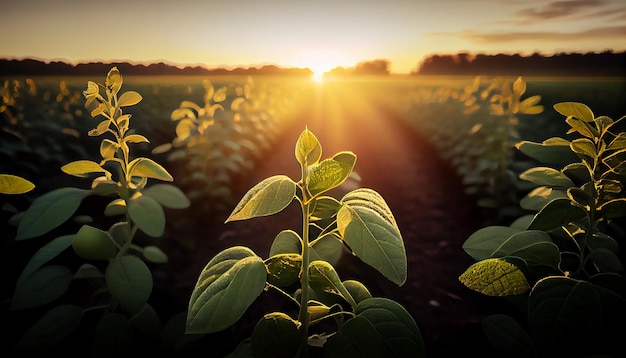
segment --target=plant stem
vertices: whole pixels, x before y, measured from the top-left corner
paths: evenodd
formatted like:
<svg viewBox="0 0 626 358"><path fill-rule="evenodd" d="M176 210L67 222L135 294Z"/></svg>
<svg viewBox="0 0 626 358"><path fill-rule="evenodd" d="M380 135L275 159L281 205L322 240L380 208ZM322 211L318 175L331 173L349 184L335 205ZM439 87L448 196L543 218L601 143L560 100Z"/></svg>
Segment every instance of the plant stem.
<svg viewBox="0 0 626 358"><path fill-rule="evenodd" d="M299 357L306 357L308 352L307 348L309 319L308 310L309 283L309 273L308 268L310 263L309 250L310 252L309 233L309 217L310 203L308 199L306 183L307 183L307 165L302 165L302 197L301 205L302 213L302 260L300 274L301 290L300 307L298 320L301 324L301 341L298 354Z"/></svg>

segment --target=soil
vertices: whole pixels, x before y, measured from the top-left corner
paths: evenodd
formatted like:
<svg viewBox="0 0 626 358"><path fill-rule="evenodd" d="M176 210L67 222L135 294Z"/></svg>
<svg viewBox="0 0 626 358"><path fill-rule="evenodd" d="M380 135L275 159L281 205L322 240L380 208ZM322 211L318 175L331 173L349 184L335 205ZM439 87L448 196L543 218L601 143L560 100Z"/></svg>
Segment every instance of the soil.
<svg viewBox="0 0 626 358"><path fill-rule="evenodd" d="M470 355L495 356L482 334L481 321L493 308L494 301L467 289L458 281L458 277L474 261L462 250L462 245L469 235L481 227L482 219L473 198L464 193L461 180L450 166L442 161L423 135L418 134L388 108L355 94L350 88L327 82L308 108L304 109L289 125L270 152L244 181L235 196L241 198L248 189L263 179L276 174L285 174L296 180L300 178L299 166L294 156L295 142L305 127L314 133L322 145L322 158L327 158L339 151L348 150L358 155L354 170L361 178L358 186L371 188L380 193L392 210L403 237L408 261L408 280L400 288L355 257L344 255L336 268L342 279L355 279L363 282L374 296L391 298L404 306L415 320L422 334L428 357L466 356ZM209 224L193 233L199 238L192 249L175 246L166 249L170 256L169 271L175 273L171 283L183 300L188 299L201 269L219 251L235 245L247 246L266 259L272 239L281 230L289 228L300 232L299 208L292 205L282 212L272 216L237 222ZM250 327L280 299L268 292L261 295L234 329L212 339L213 348L221 347L223 352L229 352L235 340L247 337Z"/></svg>

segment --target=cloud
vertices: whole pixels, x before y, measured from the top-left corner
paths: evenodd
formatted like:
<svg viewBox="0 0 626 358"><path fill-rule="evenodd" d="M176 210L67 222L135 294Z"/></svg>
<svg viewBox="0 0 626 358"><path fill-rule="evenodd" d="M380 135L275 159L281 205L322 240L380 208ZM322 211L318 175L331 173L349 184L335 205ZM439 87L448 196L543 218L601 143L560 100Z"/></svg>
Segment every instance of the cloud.
<svg viewBox="0 0 626 358"><path fill-rule="evenodd" d="M490 33L471 31L465 31L460 34L463 37L477 43L486 44L509 43L519 41L532 41L563 42L567 41L578 42L582 40L607 39L607 38L622 39L626 39L626 26L611 26L607 27L602 27L576 32L552 32L544 31L512 32L506 32Z"/></svg>
<svg viewBox="0 0 626 358"><path fill-rule="evenodd" d="M554 1L540 7L527 8L519 11L515 14L516 18L515 23L520 24L527 24L581 15L590 16L590 12L592 9L597 16L603 16L607 14L603 11L596 11L609 3L605 0L565 0L563 1Z"/></svg>

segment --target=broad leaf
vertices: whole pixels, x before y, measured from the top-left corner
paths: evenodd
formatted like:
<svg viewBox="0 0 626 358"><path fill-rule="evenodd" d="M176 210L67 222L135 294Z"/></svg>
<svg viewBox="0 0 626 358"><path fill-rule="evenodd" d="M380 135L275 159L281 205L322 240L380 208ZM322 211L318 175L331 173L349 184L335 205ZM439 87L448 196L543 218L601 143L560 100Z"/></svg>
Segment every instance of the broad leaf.
<svg viewBox="0 0 626 358"><path fill-rule="evenodd" d="M289 229L281 231L275 238L270 248L269 257L274 256L280 254L300 254L302 250L301 247L301 240L299 235L294 231Z"/></svg>
<svg viewBox="0 0 626 358"><path fill-rule="evenodd" d="M402 237L391 211L382 197L376 192L370 189L361 188L348 193L342 200L343 205L337 216L337 227L342 237L357 257L369 265L375 268L394 283L401 285L406 281L407 269L406 253Z"/></svg>
<svg viewBox="0 0 626 358"><path fill-rule="evenodd" d="M564 116L569 117L573 117L586 122L593 122L594 118L594 114L589 107L582 103L572 102L560 102L553 106L555 110Z"/></svg>
<svg viewBox="0 0 626 358"><path fill-rule="evenodd" d="M544 186L541 186L534 189L524 197L520 201L520 207L526 210L539 211L549 202L555 199L560 198L567 198L567 193L563 190L559 190Z"/></svg>
<svg viewBox="0 0 626 358"><path fill-rule="evenodd" d="M577 162L579 159L572 151L570 147L570 142L561 138L552 138L541 143L537 143L529 141L522 141L517 143L515 147L527 156L547 165L555 165L559 167L562 167L570 163Z"/></svg>
<svg viewBox="0 0 626 358"><path fill-rule="evenodd" d="M74 235L64 235L56 238L43 246L37 250L21 273L18 279L18 284L28 278L41 267L48 262L56 257L61 253L71 246Z"/></svg>
<svg viewBox="0 0 626 358"><path fill-rule="evenodd" d="M139 196L141 197L131 198L128 203L128 213L133 222L145 233L153 237L160 237L164 232L166 220L162 206L154 199L148 196Z"/></svg>
<svg viewBox="0 0 626 358"><path fill-rule="evenodd" d="M326 159L319 163L308 167L309 170L307 178L307 188L309 192L313 197L338 186L346 180L350 174L356 162L356 155L350 152L341 152L329 159Z"/></svg>
<svg viewBox="0 0 626 358"><path fill-rule="evenodd" d="M586 213L585 210L577 206L571 205L570 198L566 199L555 199L551 201L535 215L528 229L533 230L551 231L559 228L564 225L574 222L586 217Z"/></svg>
<svg viewBox="0 0 626 358"><path fill-rule="evenodd" d="M569 187L574 186L574 183L564 174L560 171L552 168L546 167L535 167L525 171L519 175L520 179L526 180L542 186L557 187Z"/></svg>
<svg viewBox="0 0 626 358"><path fill-rule="evenodd" d="M302 258L300 254L277 254L265 260L265 264L267 268L268 275L267 278L267 282L278 287L284 287L289 286L297 281L299 278L302 262Z"/></svg>
<svg viewBox="0 0 626 358"><path fill-rule="evenodd" d="M504 260L495 258L478 261L472 265L459 277L459 281L469 288L473 290L489 296L501 296L518 295L527 292L530 288L529 284L524 275L518 267Z"/></svg>
<svg viewBox="0 0 626 358"><path fill-rule="evenodd" d="M71 217L79 207L83 199L88 196L91 192L81 189L68 187L53 190L37 198L34 201L21 218L18 227L16 240L21 240L28 239L39 236L59 226Z"/></svg>
<svg viewBox="0 0 626 358"><path fill-rule="evenodd" d="M521 232L521 229L504 226L489 226L480 229L475 232L466 240L462 246L465 252L471 256L474 260L479 261L490 258L493 253L505 242L512 236Z"/></svg>
<svg viewBox="0 0 626 358"><path fill-rule="evenodd" d="M257 324L252 333L251 347L254 357L261 357L290 358L298 356L299 342L300 333L299 329L302 324L281 312L273 312L265 315Z"/></svg>
<svg viewBox="0 0 626 358"><path fill-rule="evenodd" d="M49 303L60 297L66 292L70 285L72 280L72 273L66 266L56 265L48 265L39 268L17 284L13 296L11 304L11 310L19 310L38 306Z"/></svg>
<svg viewBox="0 0 626 358"><path fill-rule="evenodd" d="M153 281L151 271L142 260L134 256L127 255L112 260L107 267L105 275L107 284L112 296L118 300L121 306L130 312L135 313L142 309L146 303L152 291L153 285Z"/></svg>
<svg viewBox="0 0 626 358"><path fill-rule="evenodd" d="M119 107L131 106L134 105L138 103L142 100L142 96L137 92L133 91L127 91L122 94L119 98L117 103Z"/></svg>
<svg viewBox="0 0 626 358"><path fill-rule="evenodd" d="M552 241L550 237L546 232L537 230L527 230L513 235L503 242L501 246L496 249L491 255L491 257L498 258L509 256L519 257L525 261L539 265L546 265L557 269L560 262L560 250Z"/></svg>
<svg viewBox="0 0 626 358"><path fill-rule="evenodd" d="M297 184L287 176L283 175L277 175L268 178L257 184L247 192L226 220L225 222L248 219L256 217L272 215L281 211L289 205L293 200L295 196Z"/></svg>
<svg viewBox="0 0 626 358"><path fill-rule="evenodd" d="M337 294L342 297L354 308L356 307L357 303L343 284L332 265L324 261L317 260L311 262L309 266L309 286L318 292Z"/></svg>
<svg viewBox="0 0 626 358"><path fill-rule="evenodd" d="M186 196L180 189L173 185L169 184L155 184L146 189L142 191L142 194L153 198L163 206L168 208L181 209L189 207L190 203L189 199Z"/></svg>
<svg viewBox="0 0 626 358"><path fill-rule="evenodd" d="M266 267L263 260L246 247L237 246L224 250L210 260L201 273L190 298L186 327L186 332L190 334L199 333L211 333L220 331L229 327L238 320L257 297L264 291L267 276Z"/></svg>
<svg viewBox="0 0 626 358"><path fill-rule="evenodd" d="M0 174L0 194L22 194L30 191L34 189L35 185L31 182L21 177L13 175L5 174Z"/></svg>

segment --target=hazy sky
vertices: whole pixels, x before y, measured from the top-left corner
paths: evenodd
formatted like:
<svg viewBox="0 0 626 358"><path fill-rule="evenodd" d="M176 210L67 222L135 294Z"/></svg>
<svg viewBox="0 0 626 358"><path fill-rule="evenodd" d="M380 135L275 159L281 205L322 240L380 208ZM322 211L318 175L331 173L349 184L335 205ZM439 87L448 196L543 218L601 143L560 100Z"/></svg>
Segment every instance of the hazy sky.
<svg viewBox="0 0 626 358"><path fill-rule="evenodd" d="M353 67L357 62L379 59L390 60L393 73L409 73L429 54L466 51L474 53L540 53L626 50L626 0L443 0L433 1L411 0L309 0L305 1L293 0L184 0L168 1L130 0L4 0L0 6L0 58L33 58L45 60L63 60L73 63L92 61L127 61L144 63L162 61L180 65L202 65L212 68L273 64L286 67L328 68L338 66Z"/></svg>

